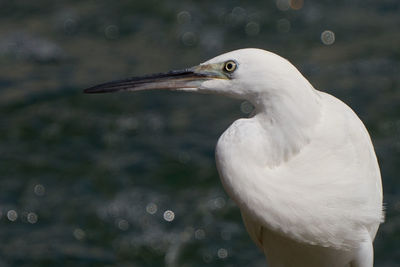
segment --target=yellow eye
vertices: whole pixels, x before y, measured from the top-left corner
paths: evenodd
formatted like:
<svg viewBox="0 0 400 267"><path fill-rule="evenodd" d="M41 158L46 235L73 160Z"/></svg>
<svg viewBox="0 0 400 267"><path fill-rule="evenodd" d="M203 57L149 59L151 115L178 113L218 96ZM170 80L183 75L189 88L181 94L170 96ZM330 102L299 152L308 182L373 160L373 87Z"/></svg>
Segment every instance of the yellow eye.
<svg viewBox="0 0 400 267"><path fill-rule="evenodd" d="M237 66L236 62L232 60L228 61L227 61L224 66L224 70L231 73L236 70Z"/></svg>

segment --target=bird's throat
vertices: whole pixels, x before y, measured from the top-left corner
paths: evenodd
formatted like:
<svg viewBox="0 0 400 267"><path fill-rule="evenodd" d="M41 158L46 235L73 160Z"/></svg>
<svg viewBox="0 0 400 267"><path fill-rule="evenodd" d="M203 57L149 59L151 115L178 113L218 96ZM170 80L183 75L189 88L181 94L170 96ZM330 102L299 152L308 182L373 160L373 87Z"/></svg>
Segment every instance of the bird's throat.
<svg viewBox="0 0 400 267"><path fill-rule="evenodd" d="M270 96L264 99L256 106L254 119L256 119L265 132L266 136L273 145L269 147L274 155L274 161L269 164L274 165L278 165L282 162L286 161L299 152L310 140L315 128L320 121L322 110L320 99L317 91L313 89L302 93L304 94L296 97L290 95Z"/></svg>

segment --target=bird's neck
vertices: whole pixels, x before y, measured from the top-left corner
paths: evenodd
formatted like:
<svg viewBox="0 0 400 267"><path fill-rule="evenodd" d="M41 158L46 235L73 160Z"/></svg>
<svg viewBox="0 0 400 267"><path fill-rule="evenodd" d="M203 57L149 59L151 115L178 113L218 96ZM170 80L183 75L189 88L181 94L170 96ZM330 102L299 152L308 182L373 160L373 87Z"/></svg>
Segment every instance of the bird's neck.
<svg viewBox="0 0 400 267"><path fill-rule="evenodd" d="M293 155L297 154L301 149L305 145L309 142L315 126L319 123L321 114L321 106L320 95L305 78L304 86L295 90L286 90L282 89L279 93L275 94L271 93L260 97L253 103L255 107L255 114L254 118L259 120L259 122L265 130L268 135L269 140L273 143L276 156L277 164L288 159Z"/></svg>

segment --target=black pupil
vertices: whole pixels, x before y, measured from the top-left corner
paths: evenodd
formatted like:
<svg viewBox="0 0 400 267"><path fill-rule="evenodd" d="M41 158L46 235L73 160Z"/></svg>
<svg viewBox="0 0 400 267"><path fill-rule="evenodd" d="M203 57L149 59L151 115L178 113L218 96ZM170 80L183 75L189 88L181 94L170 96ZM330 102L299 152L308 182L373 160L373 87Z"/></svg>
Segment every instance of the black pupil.
<svg viewBox="0 0 400 267"><path fill-rule="evenodd" d="M226 68L229 72L230 71L233 69L233 64L231 63L227 63Z"/></svg>

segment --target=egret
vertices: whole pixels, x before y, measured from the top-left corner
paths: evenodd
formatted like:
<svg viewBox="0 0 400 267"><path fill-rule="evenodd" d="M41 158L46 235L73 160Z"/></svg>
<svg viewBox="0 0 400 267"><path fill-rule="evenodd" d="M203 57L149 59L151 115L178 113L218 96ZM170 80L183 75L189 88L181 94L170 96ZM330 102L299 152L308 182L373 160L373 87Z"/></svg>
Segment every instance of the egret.
<svg viewBox="0 0 400 267"><path fill-rule="evenodd" d="M199 65L182 70L156 74L105 83L86 89L84 93L99 93L161 89L217 94L247 100L255 107L250 117L236 120L219 138L216 148L216 163L223 187L240 209L245 226L251 238L264 252L270 267L345 267L373 267L373 241L383 217L382 200L383 196L379 166L369 134L361 121L351 108L333 96L315 89L301 73L287 60L273 53L259 49L248 48L225 53Z"/></svg>

